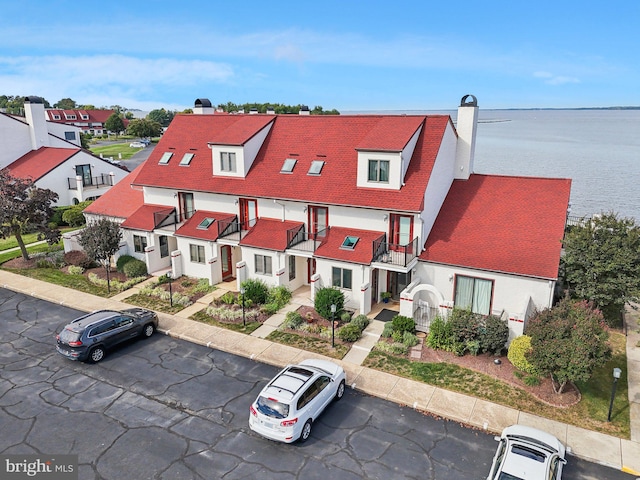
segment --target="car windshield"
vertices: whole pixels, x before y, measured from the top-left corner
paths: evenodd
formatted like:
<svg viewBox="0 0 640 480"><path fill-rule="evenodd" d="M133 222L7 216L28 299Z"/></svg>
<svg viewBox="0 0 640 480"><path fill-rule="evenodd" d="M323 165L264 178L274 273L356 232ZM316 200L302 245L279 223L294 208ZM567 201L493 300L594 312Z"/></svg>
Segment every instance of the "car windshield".
<svg viewBox="0 0 640 480"><path fill-rule="evenodd" d="M503 472L501 472L501 473L497 480L524 480L519 477L514 476L510 474Z"/></svg>
<svg viewBox="0 0 640 480"><path fill-rule="evenodd" d="M64 343L76 342L79 340L79 336L80 336L78 333L68 329L63 329L60 334L59 336L60 340Z"/></svg>
<svg viewBox="0 0 640 480"><path fill-rule="evenodd" d="M532 448L520 445L513 445L512 449L511 451L515 454L525 457L538 462L543 463L545 462L546 456L545 454Z"/></svg>
<svg viewBox="0 0 640 480"><path fill-rule="evenodd" d="M257 409L263 414L267 416L280 419L288 417L289 411L289 405L285 403L275 401L275 400L262 396L260 396L257 401Z"/></svg>

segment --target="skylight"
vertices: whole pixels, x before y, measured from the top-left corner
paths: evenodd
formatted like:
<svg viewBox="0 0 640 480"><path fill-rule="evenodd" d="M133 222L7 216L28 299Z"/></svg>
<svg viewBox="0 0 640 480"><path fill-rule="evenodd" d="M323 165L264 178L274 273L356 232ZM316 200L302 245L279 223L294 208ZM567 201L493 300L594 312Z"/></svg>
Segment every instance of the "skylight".
<svg viewBox="0 0 640 480"><path fill-rule="evenodd" d="M215 222L215 219L210 217L207 217L203 219L197 227L197 229L205 230L208 229L211 224Z"/></svg>
<svg viewBox="0 0 640 480"><path fill-rule="evenodd" d="M359 237L353 236L346 236L341 246L342 249L346 249L353 250L359 240Z"/></svg>
<svg viewBox="0 0 640 480"><path fill-rule="evenodd" d="M188 166L193 158L195 154L191 153L185 153L180 162L179 165L186 166Z"/></svg>
<svg viewBox="0 0 640 480"><path fill-rule="evenodd" d="M325 162L321 160L314 160L312 162L308 172L308 175L320 175L321 172Z"/></svg>
<svg viewBox="0 0 640 480"><path fill-rule="evenodd" d="M173 155L173 152L165 152L162 156L158 163L161 164L168 164L169 162L169 161Z"/></svg>
<svg viewBox="0 0 640 480"><path fill-rule="evenodd" d="M286 159L285 159L284 163L281 169L281 173L291 173L296 165L297 159L288 158Z"/></svg>

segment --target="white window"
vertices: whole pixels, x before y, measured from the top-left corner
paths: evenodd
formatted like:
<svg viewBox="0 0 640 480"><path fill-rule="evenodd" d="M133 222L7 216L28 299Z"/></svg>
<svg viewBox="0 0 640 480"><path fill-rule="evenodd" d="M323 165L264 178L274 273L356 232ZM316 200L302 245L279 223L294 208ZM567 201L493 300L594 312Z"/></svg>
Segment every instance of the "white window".
<svg viewBox="0 0 640 480"><path fill-rule="evenodd" d="M134 251L138 253L144 253L147 246L147 240L145 236L135 235L133 236L134 246Z"/></svg>
<svg viewBox="0 0 640 480"><path fill-rule="evenodd" d="M173 155L173 152L164 152L162 156L158 163L161 164L168 164Z"/></svg>
<svg viewBox="0 0 640 480"><path fill-rule="evenodd" d="M198 245L190 244L190 258L191 262L205 264L204 246Z"/></svg>
<svg viewBox="0 0 640 480"><path fill-rule="evenodd" d="M192 153L185 153L180 162L179 165L184 166L188 166L195 155Z"/></svg>
<svg viewBox="0 0 640 480"><path fill-rule="evenodd" d="M389 160L369 160L368 171L368 181L373 182L379 182L388 183L389 179Z"/></svg>
<svg viewBox="0 0 640 480"><path fill-rule="evenodd" d="M236 154L233 152L220 152L220 165L221 171L230 172L236 172Z"/></svg>
<svg viewBox="0 0 640 480"><path fill-rule="evenodd" d="M270 256L255 254L255 267L256 273L261 274L268 275L272 275L272 259Z"/></svg>
<svg viewBox="0 0 640 480"><path fill-rule="evenodd" d="M345 269L337 267L332 267L332 286L345 289L352 290L352 271L348 269Z"/></svg>
<svg viewBox="0 0 640 480"><path fill-rule="evenodd" d="M321 172L323 168L325 162L321 160L314 160L312 162L308 172L308 175L320 175Z"/></svg>
<svg viewBox="0 0 640 480"><path fill-rule="evenodd" d="M284 162L280 172L283 173L292 173L297 161L296 159L289 158L284 160Z"/></svg>
<svg viewBox="0 0 640 480"><path fill-rule="evenodd" d="M493 285L493 281L484 279L457 275L455 286L455 306L462 308L470 308L473 313L478 313L484 315L489 315L490 311Z"/></svg>

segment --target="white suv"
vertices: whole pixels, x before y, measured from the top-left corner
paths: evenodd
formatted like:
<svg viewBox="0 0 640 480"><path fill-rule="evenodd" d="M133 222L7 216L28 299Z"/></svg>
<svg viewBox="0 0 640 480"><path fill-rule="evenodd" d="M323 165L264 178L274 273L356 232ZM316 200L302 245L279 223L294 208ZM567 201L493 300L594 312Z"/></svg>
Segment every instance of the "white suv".
<svg viewBox="0 0 640 480"><path fill-rule="evenodd" d="M250 408L249 425L252 430L266 438L289 443L299 440L303 442L309 438L313 423L333 399L340 400L344 394L346 378L344 370L338 365L328 361L317 359L307 359L296 365L289 365L276 375L264 388Z"/></svg>

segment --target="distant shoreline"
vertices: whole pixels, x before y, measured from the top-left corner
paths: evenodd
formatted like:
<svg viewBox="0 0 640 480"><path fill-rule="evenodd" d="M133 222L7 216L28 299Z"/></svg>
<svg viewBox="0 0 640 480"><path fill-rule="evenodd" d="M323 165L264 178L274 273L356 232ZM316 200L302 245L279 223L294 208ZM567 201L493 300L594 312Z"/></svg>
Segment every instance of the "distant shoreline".
<svg viewBox="0 0 640 480"><path fill-rule="evenodd" d="M640 106L612 106L608 107L555 107L509 108L480 108L483 112L498 111L587 111L623 111L632 110L630 111L640 110ZM392 109L394 110L347 110L341 111L341 114L346 115L369 114L404 115L421 115L435 113L449 114L457 109L446 109L442 110L432 109L422 109L400 110Z"/></svg>

